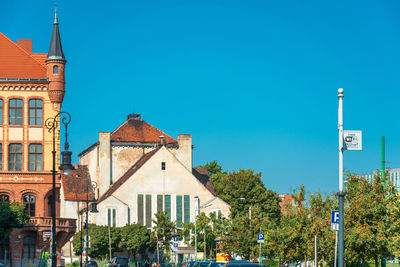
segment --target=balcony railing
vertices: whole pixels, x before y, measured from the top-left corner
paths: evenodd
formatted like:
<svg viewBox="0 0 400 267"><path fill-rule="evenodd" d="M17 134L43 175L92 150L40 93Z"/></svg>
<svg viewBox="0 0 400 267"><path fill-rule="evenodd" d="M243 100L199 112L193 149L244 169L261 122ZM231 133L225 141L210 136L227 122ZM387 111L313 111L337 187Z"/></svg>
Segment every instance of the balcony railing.
<svg viewBox="0 0 400 267"><path fill-rule="evenodd" d="M50 228L52 224L52 218L50 217L31 217L25 227L44 228ZM71 230L76 228L76 219L62 218L56 218L56 224L57 230L65 229L65 230L69 229Z"/></svg>

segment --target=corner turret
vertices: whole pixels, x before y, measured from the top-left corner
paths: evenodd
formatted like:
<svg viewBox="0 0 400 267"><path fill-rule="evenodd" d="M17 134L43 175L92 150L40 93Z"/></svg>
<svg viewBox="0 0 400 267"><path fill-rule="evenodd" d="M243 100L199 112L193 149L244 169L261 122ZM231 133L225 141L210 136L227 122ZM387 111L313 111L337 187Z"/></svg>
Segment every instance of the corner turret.
<svg viewBox="0 0 400 267"><path fill-rule="evenodd" d="M51 39L50 46L46 61L47 71L47 76L49 80L49 86L48 91L51 102L61 104L63 100L65 92L65 73L64 73L66 61L62 48L61 40L58 26L57 9L55 9L55 16L53 24L53 30Z"/></svg>

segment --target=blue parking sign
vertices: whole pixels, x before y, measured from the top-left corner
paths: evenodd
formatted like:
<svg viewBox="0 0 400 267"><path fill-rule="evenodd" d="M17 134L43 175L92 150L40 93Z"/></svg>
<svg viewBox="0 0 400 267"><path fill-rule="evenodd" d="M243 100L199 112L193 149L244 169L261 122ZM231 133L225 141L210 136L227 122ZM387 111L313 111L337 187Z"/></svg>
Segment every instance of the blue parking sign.
<svg viewBox="0 0 400 267"><path fill-rule="evenodd" d="M178 248L178 243L175 243L173 244L174 248Z"/></svg>
<svg viewBox="0 0 400 267"><path fill-rule="evenodd" d="M332 211L331 218L331 223L339 223L339 211Z"/></svg>
<svg viewBox="0 0 400 267"><path fill-rule="evenodd" d="M173 237L173 242L178 242L178 237Z"/></svg>
<svg viewBox="0 0 400 267"><path fill-rule="evenodd" d="M264 234L263 233L259 233L257 237L258 240L256 241L259 243L264 243Z"/></svg>

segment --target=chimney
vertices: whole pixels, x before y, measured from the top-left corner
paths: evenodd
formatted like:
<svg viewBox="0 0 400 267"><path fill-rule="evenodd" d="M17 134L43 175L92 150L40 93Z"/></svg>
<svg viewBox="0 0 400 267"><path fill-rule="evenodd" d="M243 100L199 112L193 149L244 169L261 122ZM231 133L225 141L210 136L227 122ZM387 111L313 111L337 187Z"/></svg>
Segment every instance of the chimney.
<svg viewBox="0 0 400 267"><path fill-rule="evenodd" d="M178 136L178 145L179 147L176 153L176 155L179 161L191 172L192 172L192 135L188 134L181 134L179 135Z"/></svg>
<svg viewBox="0 0 400 267"><path fill-rule="evenodd" d="M25 50L27 53L32 54L32 39L17 39L17 45Z"/></svg>
<svg viewBox="0 0 400 267"><path fill-rule="evenodd" d="M127 117L127 120L133 119L137 120L141 120L141 114L137 114L133 113L131 115L130 113Z"/></svg>
<svg viewBox="0 0 400 267"><path fill-rule="evenodd" d="M100 186L100 193L101 195L107 191L109 187L112 183L111 170L111 147L110 138L111 134L108 132L100 132L99 135L99 149L98 153L99 161L98 160L99 168L99 180L97 181Z"/></svg>

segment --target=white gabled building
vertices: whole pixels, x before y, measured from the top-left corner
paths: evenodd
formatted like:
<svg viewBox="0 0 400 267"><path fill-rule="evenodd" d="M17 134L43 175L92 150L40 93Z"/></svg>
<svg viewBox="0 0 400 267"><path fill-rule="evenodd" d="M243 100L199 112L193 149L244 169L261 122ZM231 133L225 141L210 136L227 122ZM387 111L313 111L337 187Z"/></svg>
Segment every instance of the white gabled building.
<svg viewBox="0 0 400 267"><path fill-rule="evenodd" d="M139 114L130 114L125 122L111 133L102 132L98 135L100 140L79 154L81 165L86 165L89 171L91 179L98 184L100 198L97 206L99 213L91 215L91 221L99 225L108 225L120 227L132 223L137 223L149 227L153 227L154 214L158 211L165 211L178 226L184 223L194 222L195 204L195 196L199 197L200 205L204 207L201 211L207 213L215 212L220 213L225 217L229 216L229 205L219 198L215 196L215 192L205 168L192 168L192 140L191 135L178 135L178 141L142 120Z"/></svg>

